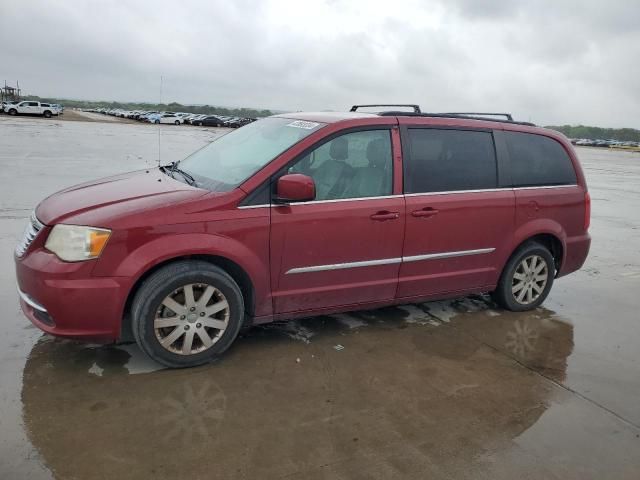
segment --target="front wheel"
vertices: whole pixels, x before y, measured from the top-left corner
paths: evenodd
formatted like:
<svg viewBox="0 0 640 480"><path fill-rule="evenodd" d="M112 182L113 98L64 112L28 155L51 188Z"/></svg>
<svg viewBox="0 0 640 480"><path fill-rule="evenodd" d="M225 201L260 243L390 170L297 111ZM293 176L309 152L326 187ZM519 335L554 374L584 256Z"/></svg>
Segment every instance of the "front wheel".
<svg viewBox="0 0 640 480"><path fill-rule="evenodd" d="M553 257L547 248L536 242L529 242L518 249L509 260L503 271L497 287L492 296L499 305L511 311L522 311L531 310L543 303L551 289L555 274L555 263Z"/></svg>
<svg viewBox="0 0 640 480"><path fill-rule="evenodd" d="M143 284L137 293L132 306L132 329L138 345L149 357L166 366L174 368L197 366L214 360L230 346L237 336L243 324L244 312L243 296L236 282L222 269L203 261L183 261L168 265L151 275Z"/></svg>
<svg viewBox="0 0 640 480"><path fill-rule="evenodd" d="M45 118L51 118L52 114L50 111L45 111L44 114L43 114Z"/></svg>
<svg viewBox="0 0 640 480"><path fill-rule="evenodd" d="M15 109L10 109L9 112L10 115L15 115L13 116L17 115L17 110Z"/></svg>
<svg viewBox="0 0 640 480"><path fill-rule="evenodd" d="M180 125L180 121L177 120L173 123L175 123L175 125Z"/></svg>
<svg viewBox="0 0 640 480"><path fill-rule="evenodd" d="M154 123L156 124L160 124L160 121L159 120L155 120Z"/></svg>

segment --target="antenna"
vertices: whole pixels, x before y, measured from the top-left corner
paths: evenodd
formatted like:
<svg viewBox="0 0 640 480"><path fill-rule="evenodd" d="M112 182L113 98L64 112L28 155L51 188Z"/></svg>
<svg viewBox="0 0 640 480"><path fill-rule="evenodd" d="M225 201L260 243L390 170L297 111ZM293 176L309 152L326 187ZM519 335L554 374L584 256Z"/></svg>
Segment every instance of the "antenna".
<svg viewBox="0 0 640 480"><path fill-rule="evenodd" d="M161 164L161 125L159 121L158 126L158 166L162 165ZM161 106L162 102L162 93L163 81L163 77L161 74L160 79L160 88L159 103Z"/></svg>

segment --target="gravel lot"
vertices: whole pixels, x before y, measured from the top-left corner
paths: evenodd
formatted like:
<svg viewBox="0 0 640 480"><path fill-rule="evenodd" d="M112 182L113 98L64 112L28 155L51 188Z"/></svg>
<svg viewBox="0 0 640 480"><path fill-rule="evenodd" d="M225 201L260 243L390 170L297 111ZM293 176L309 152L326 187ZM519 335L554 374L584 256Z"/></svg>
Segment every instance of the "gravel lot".
<svg viewBox="0 0 640 480"><path fill-rule="evenodd" d="M159 149L163 163L179 159L226 131L221 129L100 122L0 117L0 302L4 306L0 342L0 479L181 478L337 478L638 479L640 468L640 153L578 148L593 199L592 253L581 271L557 281L543 309L515 315L498 309L482 296L314 318L256 328L245 334L219 363L189 370L163 370L143 357L134 345L103 347L81 345L44 336L20 313L14 279L12 252L31 210L44 196L72 184L109 174L156 165Z"/></svg>

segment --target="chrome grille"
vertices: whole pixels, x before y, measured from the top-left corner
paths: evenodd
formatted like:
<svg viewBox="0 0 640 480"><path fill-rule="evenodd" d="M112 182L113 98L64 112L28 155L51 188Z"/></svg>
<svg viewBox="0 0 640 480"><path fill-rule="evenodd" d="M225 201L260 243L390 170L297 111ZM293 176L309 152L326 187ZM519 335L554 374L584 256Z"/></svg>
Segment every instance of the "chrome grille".
<svg viewBox="0 0 640 480"><path fill-rule="evenodd" d="M22 257L30 245L44 226L37 218L34 211L30 217L29 222L26 227L24 231L22 239L16 247L16 253L18 257Z"/></svg>

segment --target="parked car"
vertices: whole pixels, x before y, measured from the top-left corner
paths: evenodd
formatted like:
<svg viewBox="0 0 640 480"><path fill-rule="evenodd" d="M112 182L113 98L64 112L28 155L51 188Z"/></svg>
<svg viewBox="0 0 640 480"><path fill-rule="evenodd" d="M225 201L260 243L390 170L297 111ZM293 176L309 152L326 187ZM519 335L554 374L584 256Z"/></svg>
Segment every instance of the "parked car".
<svg viewBox="0 0 640 480"><path fill-rule="evenodd" d="M255 119L245 118L233 118L226 121L225 121L224 125L231 128L238 128L252 122L253 121L255 121Z"/></svg>
<svg viewBox="0 0 640 480"><path fill-rule="evenodd" d="M174 124L179 125L181 122L180 118L172 114L164 112L156 113L150 114L146 116L146 120L150 123L161 124Z"/></svg>
<svg viewBox="0 0 640 480"><path fill-rule="evenodd" d="M151 119L161 115L161 114L162 113L153 111L154 112L147 112L139 116L138 120L141 121L149 122L153 123Z"/></svg>
<svg viewBox="0 0 640 480"><path fill-rule="evenodd" d="M168 367L186 367L212 361L230 346L244 325L487 292L504 308L515 311L533 310L545 300L555 279L580 269L589 251L590 198L579 161L568 139L556 132L516 121L476 118L460 114L346 113L285 113L254 122L219 138L180 162L86 183L49 196L37 206L15 251L18 290L24 314L39 328L52 335L94 342L113 342L133 338L147 355Z"/></svg>
<svg viewBox="0 0 640 480"><path fill-rule="evenodd" d="M134 118L135 120L139 120L141 121L145 119L143 118L153 112L145 111L140 111L135 113L134 113L132 118Z"/></svg>
<svg viewBox="0 0 640 480"><path fill-rule="evenodd" d="M201 114L194 114L185 121L185 123L190 123L188 124L196 125L197 121L201 119L203 119L207 117L207 115Z"/></svg>
<svg viewBox="0 0 640 480"><path fill-rule="evenodd" d="M43 116L49 119L52 115L57 114L57 110L46 103L41 104L39 101L22 101L20 102L7 107L7 113L11 115L34 115Z"/></svg>
<svg viewBox="0 0 640 480"><path fill-rule="evenodd" d="M4 101L0 106L0 111L1 109L3 113L8 113L9 108L14 105L18 103L20 103L16 101Z"/></svg>
<svg viewBox="0 0 640 480"><path fill-rule="evenodd" d="M202 118L192 121L193 124L199 126L210 126L219 127L224 125L224 121L217 116L206 116Z"/></svg>
<svg viewBox="0 0 640 480"><path fill-rule="evenodd" d="M155 117L153 123L160 124L171 124L180 125L182 122L181 118L174 114L166 113L165 114L159 115Z"/></svg>

